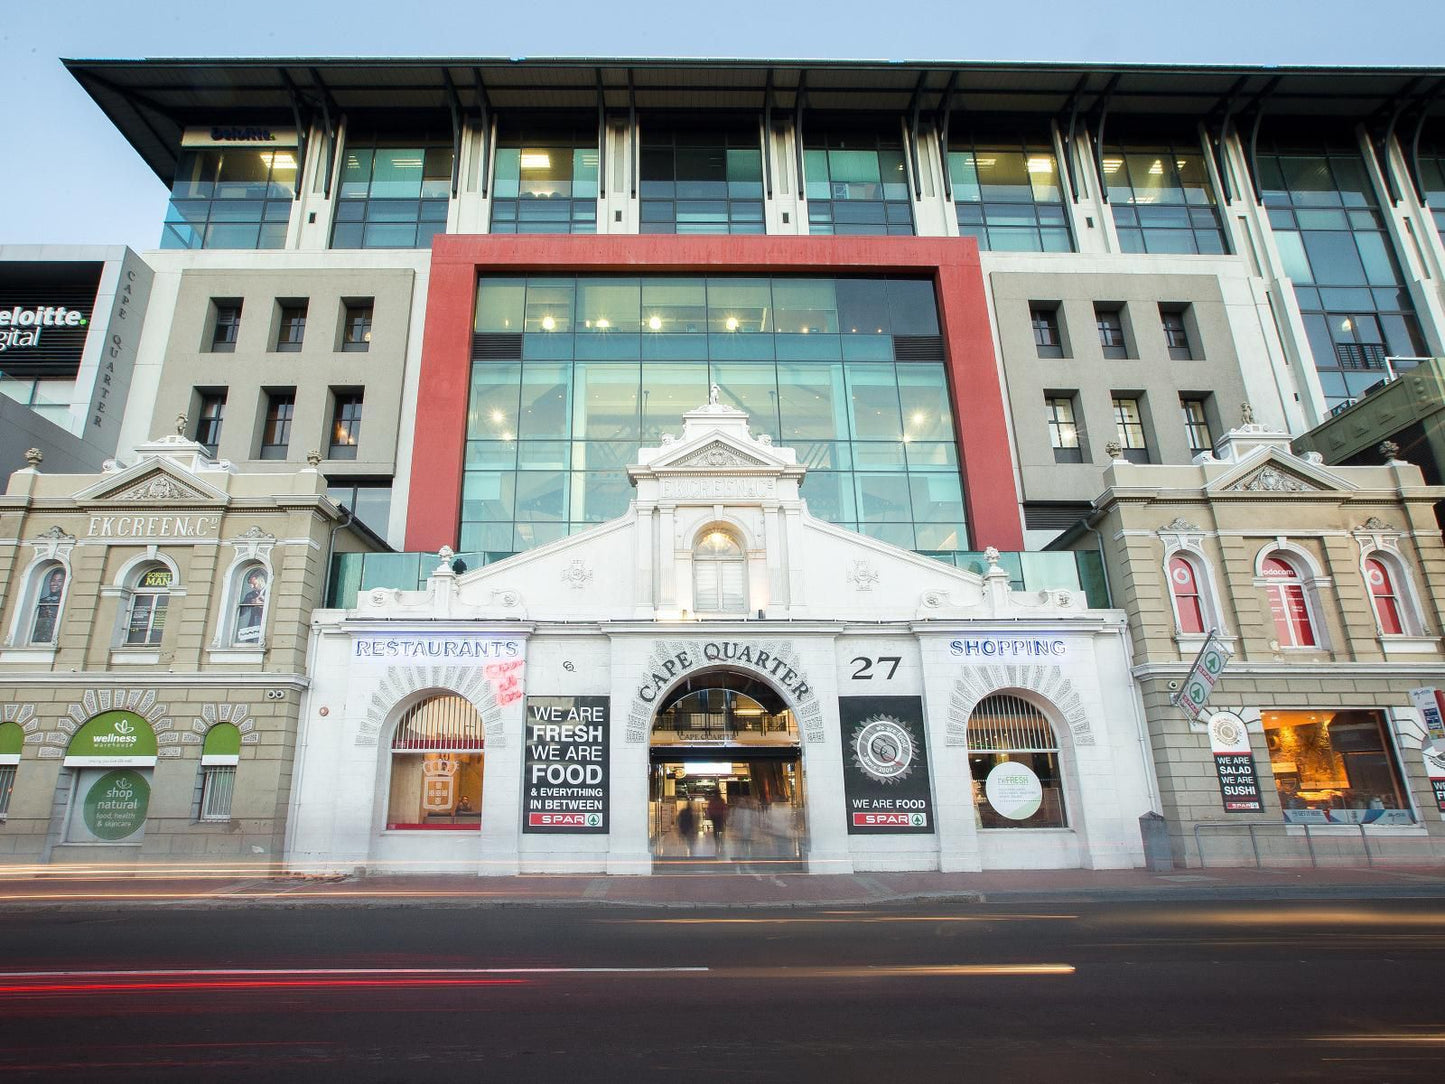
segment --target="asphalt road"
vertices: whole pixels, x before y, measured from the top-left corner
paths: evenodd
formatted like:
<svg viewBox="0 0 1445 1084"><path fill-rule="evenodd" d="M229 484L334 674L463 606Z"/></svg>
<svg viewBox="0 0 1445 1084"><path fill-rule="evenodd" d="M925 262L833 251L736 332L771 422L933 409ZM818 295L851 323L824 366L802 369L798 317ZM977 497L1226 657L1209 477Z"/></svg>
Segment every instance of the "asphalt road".
<svg viewBox="0 0 1445 1084"><path fill-rule="evenodd" d="M1445 1079L1445 900L1342 901L1002 906L955 903L857 910L720 911L565 905L484 907L319 905L253 908L12 911L0 918L0 1079L114 1081L603 1081L1111 1081L1404 1081Z"/></svg>

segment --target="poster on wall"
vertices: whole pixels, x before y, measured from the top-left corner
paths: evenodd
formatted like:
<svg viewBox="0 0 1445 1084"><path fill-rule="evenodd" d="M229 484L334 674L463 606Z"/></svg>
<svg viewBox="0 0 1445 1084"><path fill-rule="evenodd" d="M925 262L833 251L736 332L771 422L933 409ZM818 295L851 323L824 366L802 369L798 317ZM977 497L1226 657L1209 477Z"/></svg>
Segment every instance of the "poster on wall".
<svg viewBox="0 0 1445 1084"><path fill-rule="evenodd" d="M1263 805L1256 769L1246 726L1242 718L1233 712L1221 711L1213 714L1209 721L1208 730L1224 808L1228 812L1262 812Z"/></svg>
<svg viewBox="0 0 1445 1084"><path fill-rule="evenodd" d="M931 788L921 698L914 696L839 697L840 729L843 751L845 793L849 834L930 833L934 831Z"/></svg>
<svg viewBox="0 0 1445 1084"><path fill-rule="evenodd" d="M1445 815L1445 742L1429 742L1422 747L1422 756L1438 811Z"/></svg>
<svg viewBox="0 0 1445 1084"><path fill-rule="evenodd" d="M547 834L567 833L600 834L608 833L609 785L608 753L611 698L604 696L527 696L525 703L525 770L523 788L523 832Z"/></svg>
<svg viewBox="0 0 1445 1084"><path fill-rule="evenodd" d="M1424 687L1408 690L1412 703L1420 713L1430 741L1445 744L1445 695L1439 689L1432 687Z"/></svg>

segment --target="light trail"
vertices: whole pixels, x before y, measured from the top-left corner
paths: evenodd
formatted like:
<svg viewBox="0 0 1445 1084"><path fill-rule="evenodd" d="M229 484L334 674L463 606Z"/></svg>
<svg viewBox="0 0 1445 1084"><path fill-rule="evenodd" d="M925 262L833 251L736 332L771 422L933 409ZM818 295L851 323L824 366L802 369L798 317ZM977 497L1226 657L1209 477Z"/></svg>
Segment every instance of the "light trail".
<svg viewBox="0 0 1445 1084"><path fill-rule="evenodd" d="M600 920L602 924L657 925L831 925L915 923L987 923L1017 921L1076 920L1076 915L1024 914L968 915L879 915L852 917L853 913L830 913L822 916L713 917L613 919Z"/></svg>

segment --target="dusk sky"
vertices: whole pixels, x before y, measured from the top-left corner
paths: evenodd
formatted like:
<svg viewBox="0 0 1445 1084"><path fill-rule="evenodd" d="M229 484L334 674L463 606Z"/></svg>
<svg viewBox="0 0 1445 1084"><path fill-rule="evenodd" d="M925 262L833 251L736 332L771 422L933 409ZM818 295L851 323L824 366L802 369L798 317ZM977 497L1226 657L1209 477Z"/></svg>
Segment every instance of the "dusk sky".
<svg viewBox="0 0 1445 1084"><path fill-rule="evenodd" d="M540 4L433 1L423 5L357 0L344 6L258 0L231 9L202 5L145 13L137 5L89 0L24 1L9 5L0 26L0 126L8 163L0 178L0 243L125 243L141 251L157 247L166 201L166 188L144 165L60 63L59 58L294 56L621 56L1263 64L1444 65L1445 6L1433 0L1363 6L1338 0L1221 0L1206 6L1091 5L1044 0L1021 6L921 0L905 5L845 0L803 6L736 0L717 5L642 0L612 5L561 0Z"/></svg>

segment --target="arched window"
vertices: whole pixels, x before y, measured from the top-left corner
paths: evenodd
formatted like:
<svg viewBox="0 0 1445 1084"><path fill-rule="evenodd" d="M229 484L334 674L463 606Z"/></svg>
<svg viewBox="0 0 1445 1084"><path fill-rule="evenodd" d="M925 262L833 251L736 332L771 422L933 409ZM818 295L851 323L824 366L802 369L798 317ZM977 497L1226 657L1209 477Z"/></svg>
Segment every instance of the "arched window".
<svg viewBox="0 0 1445 1084"><path fill-rule="evenodd" d="M131 593L127 615L124 641L127 646L155 646L162 642L173 578L172 570L162 563L143 565L134 573L130 589Z"/></svg>
<svg viewBox="0 0 1445 1084"><path fill-rule="evenodd" d="M1193 561L1177 553L1168 561L1168 571L1178 630L1183 634L1203 634L1206 630L1205 608L1201 592L1199 569Z"/></svg>
<svg viewBox="0 0 1445 1084"><path fill-rule="evenodd" d="M967 729L970 771L973 781L975 806L981 828L1062 828L1068 826L1059 769L1057 741L1049 721L1035 705L1015 695L993 694L980 701L971 714Z"/></svg>
<svg viewBox="0 0 1445 1084"><path fill-rule="evenodd" d="M712 529L699 540L693 555L694 581L694 610L700 613L718 612L737 613L746 611L746 578L745 557L742 547L732 535L720 529Z"/></svg>
<svg viewBox="0 0 1445 1084"><path fill-rule="evenodd" d="M1306 598L1304 581L1294 563L1277 551L1263 558L1260 568L1266 587L1278 641L1282 646L1313 647L1318 645L1318 639Z"/></svg>
<svg viewBox="0 0 1445 1084"><path fill-rule="evenodd" d="M466 699L453 693L431 697L407 710L399 720L391 746L391 777L386 822L388 830L441 829L479 829L483 779L484 749L483 721L477 709Z"/></svg>
<svg viewBox="0 0 1445 1084"><path fill-rule="evenodd" d="M200 819L204 821L229 821L232 816L232 806L241 740L240 730L231 723L215 723L206 733L202 751L202 790L200 804Z"/></svg>
<svg viewBox="0 0 1445 1084"><path fill-rule="evenodd" d="M61 564L53 562L43 565L37 570L28 640L30 645L47 645L56 643L59 624L59 618L68 581L66 570Z"/></svg>
<svg viewBox="0 0 1445 1084"><path fill-rule="evenodd" d="M7 815L24 739L23 727L14 722L0 723L0 820Z"/></svg>
<svg viewBox="0 0 1445 1084"><path fill-rule="evenodd" d="M230 640L235 646L259 645L264 639L264 622L269 594L270 572L260 563L251 563L243 566L238 570L236 588L232 597L236 599Z"/></svg>
<svg viewBox="0 0 1445 1084"><path fill-rule="evenodd" d="M1398 588L1386 561L1376 556L1370 556L1364 562L1365 575L1379 627L1382 635L1404 635L1406 631Z"/></svg>

